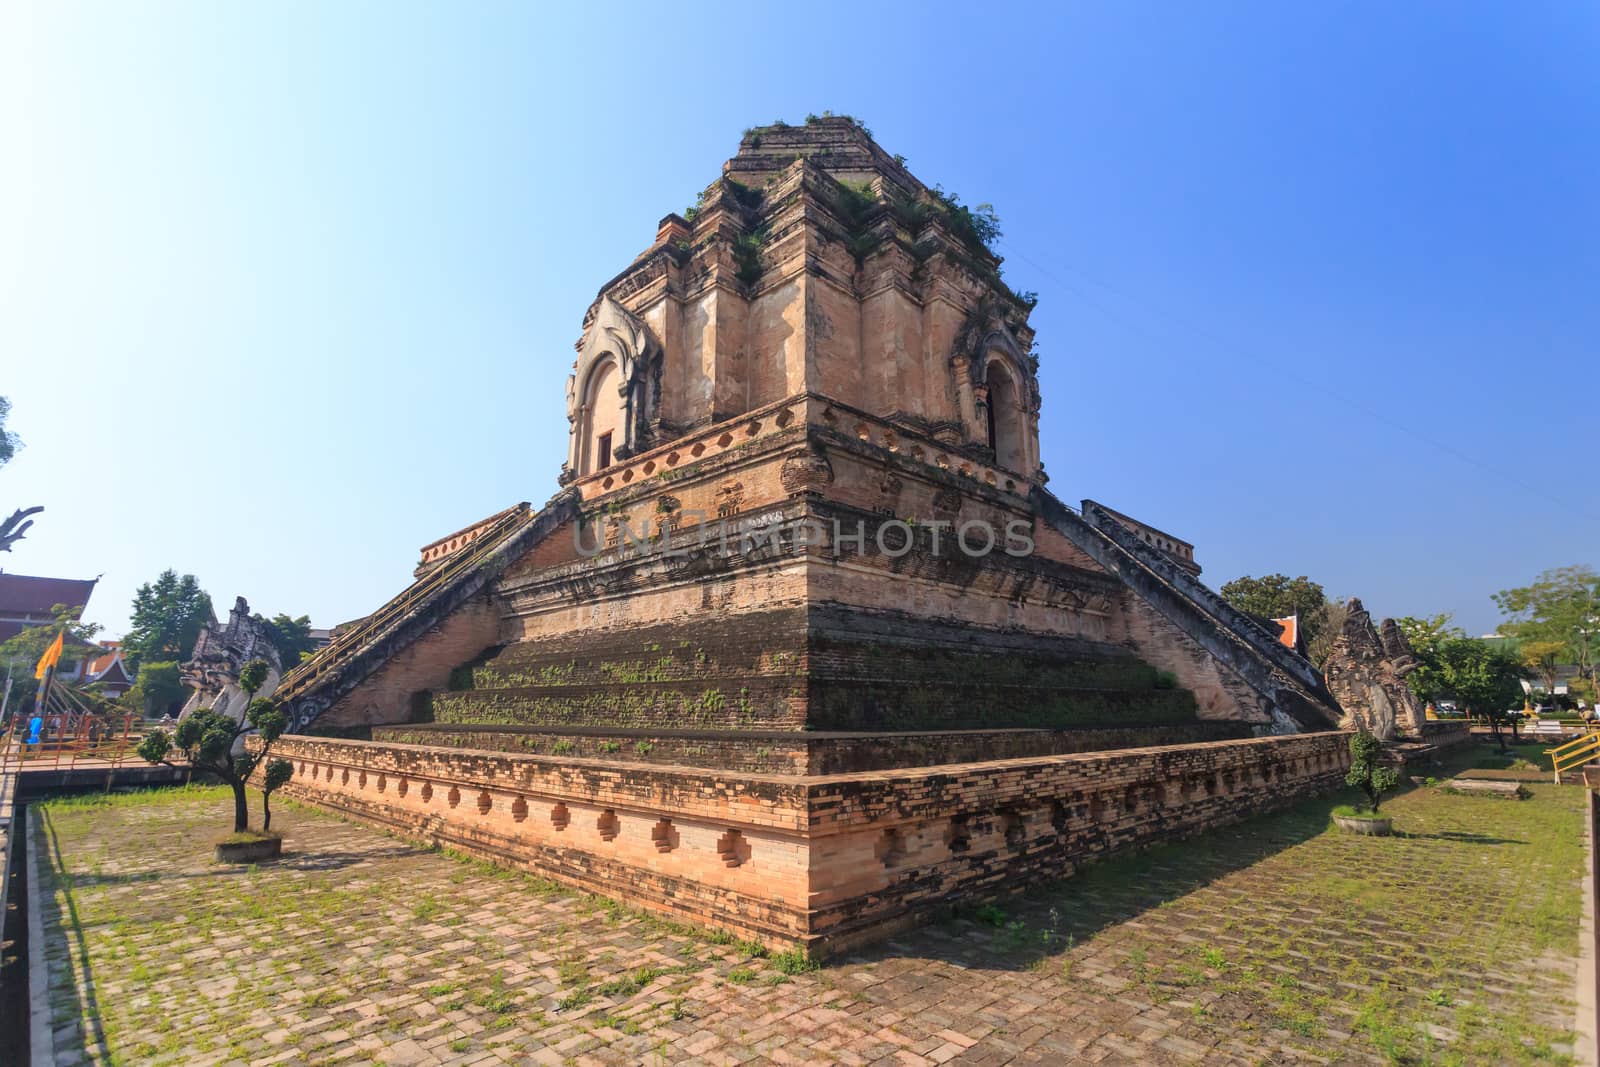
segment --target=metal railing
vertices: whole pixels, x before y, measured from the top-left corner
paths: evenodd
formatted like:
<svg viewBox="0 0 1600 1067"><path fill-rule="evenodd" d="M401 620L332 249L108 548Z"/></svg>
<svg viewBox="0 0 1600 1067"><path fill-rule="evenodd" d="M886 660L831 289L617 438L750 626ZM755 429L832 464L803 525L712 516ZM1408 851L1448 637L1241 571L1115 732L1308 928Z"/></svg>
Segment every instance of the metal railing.
<svg viewBox="0 0 1600 1067"><path fill-rule="evenodd" d="M1551 758L1554 771L1554 780L1557 785L1562 783L1563 772L1585 764L1600 757L1600 730L1590 730L1578 738L1555 748L1547 749L1545 754Z"/></svg>
<svg viewBox="0 0 1600 1067"><path fill-rule="evenodd" d="M116 716L50 714L44 717L37 737L32 731L28 717L17 716L0 736L0 776L8 779L14 774L32 770L51 771L55 770L104 769L113 773L123 765L146 765L136 750L144 735L157 725L132 713Z"/></svg>

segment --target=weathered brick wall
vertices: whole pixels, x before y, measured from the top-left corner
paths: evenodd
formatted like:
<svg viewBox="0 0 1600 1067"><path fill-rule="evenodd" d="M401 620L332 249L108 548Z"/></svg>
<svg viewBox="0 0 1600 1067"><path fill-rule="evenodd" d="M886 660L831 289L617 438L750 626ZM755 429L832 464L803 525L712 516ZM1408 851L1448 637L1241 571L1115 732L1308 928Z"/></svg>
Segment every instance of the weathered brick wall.
<svg viewBox="0 0 1600 1067"><path fill-rule="evenodd" d="M673 624L588 629L511 644L472 670L469 691L436 693L432 702L433 718L440 723L578 727L799 729L803 725L805 704L804 653L806 614L800 607L738 614L704 613L682 618Z"/></svg>
<svg viewBox="0 0 1600 1067"><path fill-rule="evenodd" d="M1189 692L1168 686L1157 670L1115 646L1063 639L1023 641L1017 635L881 612L869 617L855 612L847 622L825 624L819 610L808 645L809 694L807 720L812 728L827 730L950 730L975 727L1038 727L1053 728L1167 725L1195 721L1195 701Z"/></svg>
<svg viewBox="0 0 1600 1067"><path fill-rule="evenodd" d="M1425 720L1422 725L1421 736L1423 741L1441 748L1446 748L1470 742L1471 738L1471 723L1465 719L1456 720Z"/></svg>
<svg viewBox="0 0 1600 1067"><path fill-rule="evenodd" d="M373 730L373 740L380 742L600 760L621 764L641 763L721 768L725 770L794 775L808 773L810 736L795 732L718 732L687 730L638 730L583 728L561 729L429 724Z"/></svg>
<svg viewBox="0 0 1600 1067"><path fill-rule="evenodd" d="M831 775L1023 758L1158 745L1190 744L1241 737L1245 729L1242 724L1193 722L1172 725L1051 730L1012 729L998 730L968 730L914 734L867 734L807 740L810 774Z"/></svg>
<svg viewBox="0 0 1600 1067"><path fill-rule="evenodd" d="M423 724L374 728L369 738L378 742L602 760L622 764L641 763L679 765L774 774L834 774L1136 747L1234 739L1249 736L1243 724L1224 722L1197 722L1163 726L1095 728L1068 730L1013 729L895 734L842 734L753 731L639 730L590 728L544 729L486 725Z"/></svg>
<svg viewBox="0 0 1600 1067"><path fill-rule="evenodd" d="M1239 721L1262 725L1270 723L1270 716L1261 709L1261 699L1242 678L1230 670L1185 632L1128 590L1119 594L1116 633L1127 641L1152 663L1175 674L1184 688L1194 694L1198 716L1203 719Z"/></svg>
<svg viewBox="0 0 1600 1067"><path fill-rule="evenodd" d="M499 641L500 611L487 595L479 595L454 612L418 640L398 652L353 691L336 702L318 719L318 726L333 728L411 721L419 709L416 697L425 691L446 686L453 668L474 658Z"/></svg>
<svg viewBox="0 0 1600 1067"><path fill-rule="evenodd" d="M961 897L1012 889L1034 880L1071 874L1083 861L1119 848L1206 831L1339 784L1348 765L1348 735L1335 732L985 763L955 768L814 780L809 788L812 936L832 950L881 936L884 931L918 921Z"/></svg>
<svg viewBox="0 0 1600 1067"><path fill-rule="evenodd" d="M806 884L803 840L804 794L797 779L719 776L640 766L610 767L596 764L361 742L288 737L273 752L295 764L295 774L283 793L418 839L547 876L582 889L691 920L726 927L776 946L804 940Z"/></svg>
<svg viewBox="0 0 1600 1067"><path fill-rule="evenodd" d="M1345 734L1330 733L995 761L916 770L805 777L448 750L430 747L289 737L277 749L297 770L285 793L417 837L540 873L591 891L778 944L833 950L880 936L960 899L1009 891L1032 880L1070 874L1083 860L1113 849L1209 829L1331 786L1341 778L1348 759Z"/></svg>

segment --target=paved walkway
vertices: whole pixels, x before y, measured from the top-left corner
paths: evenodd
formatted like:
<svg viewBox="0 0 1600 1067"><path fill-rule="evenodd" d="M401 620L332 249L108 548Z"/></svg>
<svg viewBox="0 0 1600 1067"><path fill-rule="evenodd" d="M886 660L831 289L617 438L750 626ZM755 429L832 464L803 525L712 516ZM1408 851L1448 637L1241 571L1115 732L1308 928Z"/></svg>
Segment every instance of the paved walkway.
<svg viewBox="0 0 1600 1067"><path fill-rule="evenodd" d="M927 928L810 971L521 876L493 870L284 803L278 817L293 853L276 864L242 871L210 864L208 843L229 821L225 791L175 791L105 804L59 803L40 809L38 858L44 866L59 1062L206 1064L635 1064L668 1063L843 1064L1568 1062L1582 847L1579 789L1535 785L1527 802L1414 791L1391 802L1403 838L1366 839L1325 831L1329 801L1100 865L1037 894Z"/></svg>

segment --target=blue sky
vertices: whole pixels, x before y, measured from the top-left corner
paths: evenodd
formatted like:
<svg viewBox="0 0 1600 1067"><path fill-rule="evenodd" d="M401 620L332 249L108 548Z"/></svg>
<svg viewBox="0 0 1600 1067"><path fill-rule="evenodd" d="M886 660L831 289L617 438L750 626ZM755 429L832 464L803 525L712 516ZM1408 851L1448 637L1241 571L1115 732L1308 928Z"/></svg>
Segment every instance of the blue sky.
<svg viewBox="0 0 1600 1067"><path fill-rule="evenodd" d="M1450 611L1473 632L1494 626L1492 592L1570 562L1600 565L1594 408L1600 399L1600 7L1573 3L908 5L616 4L563 11L526 4L52 4L0 8L0 387L27 448L0 473L0 508L43 503L48 511L0 566L17 573L103 577L88 615L119 634L134 587L168 567L195 573L215 599L332 623L368 612L405 585L419 545L515 501L548 499L565 450L564 386L583 312L601 285L651 242L657 221L715 178L747 126L829 110L858 116L924 180L997 207L1010 282L1038 292L1045 461L1058 496L1097 499L1191 540L1213 585L1244 573L1304 573L1386 615Z"/></svg>

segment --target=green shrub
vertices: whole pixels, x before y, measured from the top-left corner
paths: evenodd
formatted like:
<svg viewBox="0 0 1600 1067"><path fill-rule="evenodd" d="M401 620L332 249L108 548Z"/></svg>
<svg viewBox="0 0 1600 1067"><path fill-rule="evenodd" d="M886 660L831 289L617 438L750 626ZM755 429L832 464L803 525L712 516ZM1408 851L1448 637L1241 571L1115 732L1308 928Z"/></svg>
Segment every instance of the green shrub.
<svg viewBox="0 0 1600 1067"><path fill-rule="evenodd" d="M1340 817L1370 819L1379 817L1376 811L1364 805L1347 805L1337 805L1332 811L1332 814Z"/></svg>
<svg viewBox="0 0 1600 1067"><path fill-rule="evenodd" d="M1372 814L1377 814L1383 793L1392 791L1399 784L1399 775L1395 769L1378 765L1378 760L1381 750L1381 743L1369 734L1362 732L1352 735L1349 744L1352 760L1350 769L1345 780L1347 785L1360 789L1366 794Z"/></svg>
<svg viewBox="0 0 1600 1067"><path fill-rule="evenodd" d="M796 975L818 969L820 965L817 961L811 959L805 950L800 947L771 955L771 961L779 972L786 975Z"/></svg>

